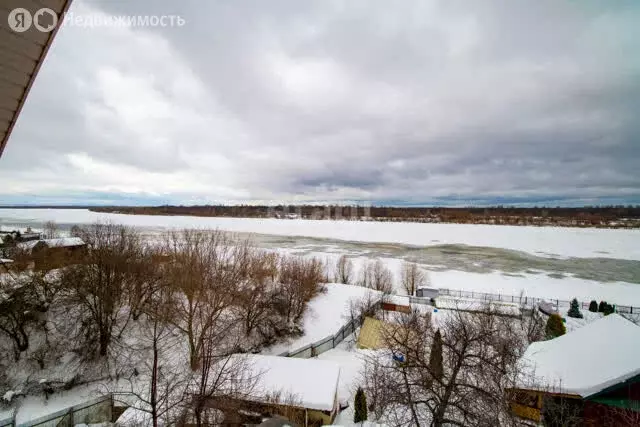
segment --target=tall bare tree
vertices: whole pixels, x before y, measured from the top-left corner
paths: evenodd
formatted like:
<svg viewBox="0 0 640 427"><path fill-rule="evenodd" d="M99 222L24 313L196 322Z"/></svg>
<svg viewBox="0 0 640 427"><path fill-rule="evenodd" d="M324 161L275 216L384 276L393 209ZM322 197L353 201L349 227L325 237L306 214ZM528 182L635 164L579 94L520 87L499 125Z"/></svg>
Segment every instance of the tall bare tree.
<svg viewBox="0 0 640 427"><path fill-rule="evenodd" d="M339 283L347 284L351 284L354 279L353 274L354 268L352 260L345 255L343 255L337 260L335 268L334 280Z"/></svg>
<svg viewBox="0 0 640 427"><path fill-rule="evenodd" d="M420 269L416 263L411 263L405 262L402 267L401 274L401 283L404 290L406 291L408 295L414 296L418 288L428 285L428 278L426 274Z"/></svg>
<svg viewBox="0 0 640 427"><path fill-rule="evenodd" d="M189 344L190 364L192 369L196 370L200 363L200 357L207 340L221 339L233 326L230 309L237 291L238 270L233 262L233 249L230 241L225 234L219 231L209 231L185 230L181 232L172 232L165 236L164 252L170 259L165 268L165 285L172 289L176 307L176 315L173 320L174 325L185 333Z"/></svg>
<svg viewBox="0 0 640 427"><path fill-rule="evenodd" d="M183 336L170 324L174 313L173 302L166 289L160 289L151 296L149 303L144 306L144 313L139 324L140 331L135 334L135 339L125 343L119 343L117 362L123 372L127 386L107 387L116 400L120 400L141 412L150 420L153 427L160 425L171 425L177 421L184 410L183 406L191 378L190 373L182 371L183 361L175 356L182 354ZM144 420L137 420L142 424Z"/></svg>
<svg viewBox="0 0 640 427"><path fill-rule="evenodd" d="M128 313L123 309L127 302L127 289L132 286L136 277L132 266L136 265L142 254L142 243L139 235L133 228L107 223L98 223L82 229L80 233L88 248L82 262L68 267L63 272L62 281L65 288L69 290L70 302L76 306L84 324L86 337L90 340L89 346L97 346L99 356L105 356L114 335L119 335L128 318Z"/></svg>

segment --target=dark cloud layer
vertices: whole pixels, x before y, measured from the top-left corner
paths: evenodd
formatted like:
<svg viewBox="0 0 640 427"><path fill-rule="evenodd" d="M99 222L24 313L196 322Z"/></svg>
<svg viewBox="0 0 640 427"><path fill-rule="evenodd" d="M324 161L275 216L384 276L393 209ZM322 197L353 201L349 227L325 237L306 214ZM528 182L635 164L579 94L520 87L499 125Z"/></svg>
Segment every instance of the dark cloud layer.
<svg viewBox="0 0 640 427"><path fill-rule="evenodd" d="M640 9L635 1L527 2L497 1L471 2L459 0L387 2L381 1L154 1L76 0L71 12L76 16L179 15L187 21L183 27L130 28L66 26L59 34L0 164L0 200L54 198L61 194L105 197L174 202L253 201L360 201L406 203L442 203L543 202L567 204L640 201L640 123L637 119L640 103Z"/></svg>

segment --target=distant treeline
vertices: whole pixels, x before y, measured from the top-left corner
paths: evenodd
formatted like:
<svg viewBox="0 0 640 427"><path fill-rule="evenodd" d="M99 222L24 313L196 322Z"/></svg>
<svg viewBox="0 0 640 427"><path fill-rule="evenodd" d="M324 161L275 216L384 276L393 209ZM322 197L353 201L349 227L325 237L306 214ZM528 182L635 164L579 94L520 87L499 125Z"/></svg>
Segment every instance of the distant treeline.
<svg viewBox="0 0 640 427"><path fill-rule="evenodd" d="M276 206L233 205L178 206L166 205L151 207L91 207L91 211L127 214L200 216L207 217L225 217L303 219L335 219L358 220L462 223L473 223L519 225L538 225L631 228L640 227L640 206L596 206L574 207L421 207L357 206L280 205Z"/></svg>

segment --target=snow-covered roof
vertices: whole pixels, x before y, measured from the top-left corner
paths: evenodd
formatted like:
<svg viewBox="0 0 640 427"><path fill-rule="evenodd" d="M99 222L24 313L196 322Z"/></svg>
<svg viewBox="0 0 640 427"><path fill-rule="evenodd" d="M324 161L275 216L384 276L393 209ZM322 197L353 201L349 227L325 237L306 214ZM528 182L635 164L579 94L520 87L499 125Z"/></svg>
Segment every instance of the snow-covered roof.
<svg viewBox="0 0 640 427"><path fill-rule="evenodd" d="M640 374L640 327L616 314L611 314L567 334L551 340L531 343L520 362L525 374L521 377L519 386L523 388L545 390L588 397Z"/></svg>
<svg viewBox="0 0 640 427"><path fill-rule="evenodd" d="M81 238L77 237L65 237L63 238L45 239L39 240L35 240L24 242L18 243L18 247L24 250L32 250L38 243L43 242L48 248L71 247L82 246L86 244Z"/></svg>
<svg viewBox="0 0 640 427"><path fill-rule="evenodd" d="M309 409L331 411L334 407L340 373L340 365L331 361L312 359L305 359L255 354L238 355L238 357L246 357L245 362L252 375L258 376L257 383L253 393L256 397L256 401L260 401L264 396L278 394L284 398L293 397L292 405Z"/></svg>

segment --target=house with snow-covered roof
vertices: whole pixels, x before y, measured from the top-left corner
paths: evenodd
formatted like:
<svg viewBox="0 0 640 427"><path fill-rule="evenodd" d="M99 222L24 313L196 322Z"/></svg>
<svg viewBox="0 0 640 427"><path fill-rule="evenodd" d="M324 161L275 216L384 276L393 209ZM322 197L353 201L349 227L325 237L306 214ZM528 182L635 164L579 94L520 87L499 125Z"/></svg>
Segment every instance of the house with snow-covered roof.
<svg viewBox="0 0 640 427"><path fill-rule="evenodd" d="M244 376L255 379L255 383L247 394L240 399L236 399L237 407L244 408L243 414L257 413L261 416L272 416L283 415L292 420L296 420L302 426L331 424L338 412L338 386L340 374L340 366L335 362L324 360L254 354L239 354L231 356L241 360L247 371L243 372ZM236 362L231 360L224 363L233 364Z"/></svg>
<svg viewBox="0 0 640 427"><path fill-rule="evenodd" d="M85 250L86 246L85 242L80 237L64 237L60 238L34 240L25 242L21 242L16 245L17 248L29 257L31 257L35 268L51 268L58 267L73 261L80 254Z"/></svg>
<svg viewBox="0 0 640 427"><path fill-rule="evenodd" d="M551 340L532 343L527 349L520 361L520 375L513 395L512 408L517 415L539 422L547 414L552 415L553 409L572 410L575 416L581 417L585 425L637 425L640 421L640 327L617 314L611 314L567 334Z"/></svg>

